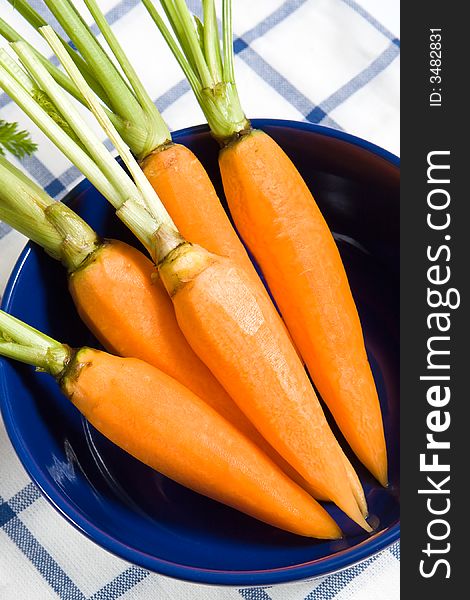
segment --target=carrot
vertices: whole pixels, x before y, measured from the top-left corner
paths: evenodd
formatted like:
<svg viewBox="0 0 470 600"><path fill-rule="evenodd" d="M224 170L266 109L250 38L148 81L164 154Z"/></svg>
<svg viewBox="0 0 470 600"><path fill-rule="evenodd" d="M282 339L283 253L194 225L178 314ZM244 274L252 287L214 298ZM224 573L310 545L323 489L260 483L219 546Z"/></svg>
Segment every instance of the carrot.
<svg viewBox="0 0 470 600"><path fill-rule="evenodd" d="M214 136L222 146L219 161L225 193L235 225L260 267L291 335L319 391L348 442L360 460L383 485L387 485L387 458L382 419L378 397L365 349L361 325L336 244L309 190L295 167L278 145L265 133L253 131L242 110L235 82L230 0L223 0L221 50L213 0L208 0L204 13L203 44L192 23L192 17L184 1L161 0L174 34L169 31L150 0L142 0L162 33L189 80Z"/></svg>
<svg viewBox="0 0 470 600"><path fill-rule="evenodd" d="M252 421L252 416L246 406L247 402L258 403L257 395L262 392L255 425L262 434L261 415L267 420L271 418L269 405L266 401L270 382L278 382L273 392L281 391L278 408L281 415L284 404L285 423L292 441L298 433L300 442L292 451L284 447L285 437L281 431L283 418L277 419L267 440L300 474L341 507L366 530L370 530L357 504L344 467L344 457L328 426L309 381L277 313L265 292L242 270L229 259L218 257L186 242L178 232L173 222L107 115L51 28L45 26L41 31L118 151L132 177L126 175L71 105L68 98L28 48L20 42L13 45L28 69L47 92L49 97L80 141L83 148L70 139L62 140L56 125L35 109L28 112L39 126L90 179L113 205L119 218L133 231L149 252L174 303L177 297L176 290L194 282L200 278L201 304L207 312L205 325L195 318L194 331L206 327L210 345L201 352L194 343L190 321L184 322L183 333L223 385L229 391L226 378L206 355L210 351L217 357L217 343L226 353L223 358L237 365L239 349L250 349L244 372L227 368L235 377L233 398ZM213 295L214 281L204 282L205 265L213 259L220 267L220 282L225 272L229 281L233 272L240 285L227 288L227 314L218 303L217 295ZM258 320L260 311L267 324L263 337L255 336L252 340L245 326L251 319ZM4 84L23 108L29 109L29 99L4 76ZM312 443L310 423L304 416L304 404L320 433ZM320 464L321 468L318 474L307 473L307 465ZM231 328L235 337L233 347L226 347ZM187 298L189 311L194 298L190 295L181 294L178 298ZM259 379L258 362L266 377L265 383ZM314 449L321 451L318 456L309 456ZM292 381L292 386L282 386L284 380ZM285 370L280 374L275 371L278 366ZM94 157L91 165L88 160L89 155ZM297 420L298 427L290 430ZM241 393L249 392L243 400ZM246 289L248 294L237 294Z"/></svg>
<svg viewBox="0 0 470 600"><path fill-rule="evenodd" d="M35 365L55 376L63 392L77 408L101 433L137 459L183 485L272 525L303 536L333 539L342 536L338 526L321 506L293 482L249 440L198 397L178 382L154 367L138 359L118 357L86 347L74 351L0 311L0 354Z"/></svg>
<svg viewBox="0 0 470 600"><path fill-rule="evenodd" d="M358 457L384 486L387 482L387 456L379 400L366 353L360 322L344 268L335 242L308 188L287 156L271 137L262 132L254 131L225 148L220 155L220 166L225 190L231 212L244 239L257 258L285 321L323 399L331 411L343 434Z"/></svg>
<svg viewBox="0 0 470 600"><path fill-rule="evenodd" d="M330 429L303 367L276 312L264 294L259 293L246 274L230 260L212 254L197 246L182 242L166 255L159 263L160 276L172 299L179 325L196 353L201 357L242 410L265 438L294 469L323 496L333 501L362 527L368 528L359 509L344 466L344 457Z"/></svg>

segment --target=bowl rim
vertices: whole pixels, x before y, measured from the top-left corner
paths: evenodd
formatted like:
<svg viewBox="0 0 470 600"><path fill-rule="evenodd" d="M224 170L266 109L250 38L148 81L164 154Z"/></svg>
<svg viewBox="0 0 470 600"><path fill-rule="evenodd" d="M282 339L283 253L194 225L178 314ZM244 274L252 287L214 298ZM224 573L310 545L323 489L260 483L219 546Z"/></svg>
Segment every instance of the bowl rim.
<svg viewBox="0 0 470 600"><path fill-rule="evenodd" d="M400 524L399 520L385 531L374 535L352 548L347 548L327 557L296 565L269 569L232 571L207 569L171 562L132 548L112 537L91 522L68 502L44 477L40 468L23 442L16 429L13 417L2 398L6 398L6 381L3 375L4 369L0 368L0 409L8 436L25 470L48 502L75 528L103 549L127 561L162 575L189 582L222 586L243 587L255 587L310 580L329 575L351 567L376 555L390 546L400 538ZM384 159L397 168L400 164L399 157L368 141L345 132L320 125L290 120L276 119L251 119L254 128L279 127L290 128L315 133L326 137L335 138L360 147ZM31 251L31 242L28 242L16 262L7 283L0 308L8 312L13 301L16 284L23 267ZM209 131L207 124L188 127L171 133L175 141L180 137ZM87 179L82 179L62 200L66 202L83 192L90 185ZM0 367L3 360L0 356Z"/></svg>

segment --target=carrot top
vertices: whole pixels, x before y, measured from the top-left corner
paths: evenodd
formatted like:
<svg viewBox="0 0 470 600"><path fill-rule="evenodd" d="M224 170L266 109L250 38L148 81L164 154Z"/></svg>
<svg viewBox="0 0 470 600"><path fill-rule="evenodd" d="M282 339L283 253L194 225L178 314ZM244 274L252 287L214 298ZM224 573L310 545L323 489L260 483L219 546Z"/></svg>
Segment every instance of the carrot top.
<svg viewBox="0 0 470 600"><path fill-rule="evenodd" d="M222 43L219 42L219 33L214 0L203 0L203 21L191 14L184 0L159 0L162 6L173 31L173 35L168 28L151 0L143 0L144 4L184 72L205 115L213 135L223 146L243 131L250 129L250 124L242 110L235 81L232 23L231 0L222 0Z"/></svg>
<svg viewBox="0 0 470 600"><path fill-rule="evenodd" d="M155 264L160 264L172 250L184 242L169 214L103 107L62 44L60 39L50 26L43 26L39 30L54 52L88 107L118 152L127 168L128 173L116 162L112 155L72 104L68 95L44 66L27 43L20 41L9 45L19 57L27 73L8 55L8 60L0 54L0 85L67 158L78 168L115 208L117 216L136 236L146 248ZM49 102L57 114L52 116L29 91L30 80L46 94Z"/></svg>
<svg viewBox="0 0 470 600"><path fill-rule="evenodd" d="M1 310L0 311L0 355L5 356L35 366L39 369L48 372L56 378L60 377L70 360L73 352L71 348L59 342Z"/></svg>
<svg viewBox="0 0 470 600"><path fill-rule="evenodd" d="M79 268L89 255L95 251L99 244L98 236L82 219L67 206L53 199L39 186L5 157L5 151L19 158L36 151L37 145L31 140L29 132L18 129L18 124L0 120L0 219L43 247L48 254L62 262L70 272ZM22 82L27 86L29 82L25 74ZM1 57L5 56L3 48L0 52Z"/></svg>
<svg viewBox="0 0 470 600"><path fill-rule="evenodd" d="M79 268L86 259L97 249L99 242L97 234L75 213L66 205L54 200L41 188L5 158L0 155L0 219L7 223L43 247L49 255L59 260L72 272Z"/></svg>
<svg viewBox="0 0 470 600"><path fill-rule="evenodd" d="M103 103L108 117L137 157L142 160L156 148L168 142L171 138L168 127L148 94L114 34L95 0L84 0L87 7L109 47L109 52L105 50L84 20L71 0L45 0L46 4L79 52L71 48L67 42L58 36L62 45L90 87ZM24 42L35 57L56 81L60 85L84 105L86 105L84 98L71 79L23 39L13 28L0 18L0 34L10 42ZM39 30L49 23L24 0L8 0L14 7L35 29ZM116 61L121 69L116 67Z"/></svg>
<svg viewBox="0 0 470 600"><path fill-rule="evenodd" d="M6 53L0 55L0 85L58 148L90 181L116 209L116 214L133 232L147 249L156 263L163 258L160 253L163 248L159 243L158 232L163 225L176 234L176 227L128 148L95 95L66 51L57 35L48 25L39 29L66 69L68 75L117 149L130 174L126 173L117 163L111 154L72 104L69 97L37 57L29 45L22 41L9 44L22 61L27 73ZM35 93L31 93L31 86L36 87L46 96L48 105L46 109Z"/></svg>

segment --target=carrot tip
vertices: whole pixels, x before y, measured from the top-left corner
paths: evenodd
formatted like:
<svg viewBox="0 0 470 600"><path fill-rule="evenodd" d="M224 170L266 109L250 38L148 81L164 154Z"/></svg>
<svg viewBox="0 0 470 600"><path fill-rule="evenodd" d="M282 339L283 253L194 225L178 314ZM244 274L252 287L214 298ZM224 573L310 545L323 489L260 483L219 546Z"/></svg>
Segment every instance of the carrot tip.
<svg viewBox="0 0 470 600"><path fill-rule="evenodd" d="M366 526L362 525L363 529L368 533L370 533L374 532L374 530L365 520Z"/></svg>
<svg viewBox="0 0 470 600"><path fill-rule="evenodd" d="M373 529L366 520L364 515L362 513L359 508L359 506L357 506L357 511L352 512L354 513L349 513L348 516L358 525L367 532L370 533L374 530Z"/></svg>
<svg viewBox="0 0 470 600"><path fill-rule="evenodd" d="M375 474L375 476L379 483L385 488L387 488L389 485L388 476L386 472L384 473L379 473Z"/></svg>

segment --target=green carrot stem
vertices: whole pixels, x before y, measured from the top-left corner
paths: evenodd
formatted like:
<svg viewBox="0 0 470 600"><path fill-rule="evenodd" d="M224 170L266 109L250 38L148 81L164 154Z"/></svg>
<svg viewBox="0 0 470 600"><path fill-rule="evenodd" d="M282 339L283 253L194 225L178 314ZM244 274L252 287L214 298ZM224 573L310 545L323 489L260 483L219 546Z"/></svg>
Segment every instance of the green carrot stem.
<svg viewBox="0 0 470 600"><path fill-rule="evenodd" d="M0 66L0 84L58 147L104 195L116 209L117 214L125 224L129 226L148 249L152 257L155 256L157 233L160 226L165 223L174 230L174 224L129 150L121 138L98 100L63 47L53 30L49 26L39 29L59 59L71 79L122 157L132 176L134 181L123 171L70 103L65 93L35 57L26 45L20 42L13 44L28 72L49 96L82 143L86 152L70 139L44 111L38 106L18 83Z"/></svg>
<svg viewBox="0 0 470 600"><path fill-rule="evenodd" d="M85 22L73 4L67 0L43 0L76 47L82 56L87 67L93 74L94 78L98 80L107 92L106 104L122 117L130 120L134 120L140 117L141 110L134 96L114 65L109 59L102 47ZM43 22L41 27L46 26L48 22Z"/></svg>
<svg viewBox="0 0 470 600"><path fill-rule="evenodd" d="M40 14L25 0L7 0L19 14L20 13L33 27L37 29L45 24L46 24L44 20Z"/></svg>
<svg viewBox="0 0 470 600"><path fill-rule="evenodd" d="M77 167L105 197L112 197L116 194L114 188L108 181L97 166L86 152L71 139L56 122L55 122L8 72L3 66L0 59L0 85L4 90L45 134Z"/></svg>
<svg viewBox="0 0 470 600"><path fill-rule="evenodd" d="M171 138L169 130L165 122L161 116L140 80L137 74L107 22L104 15L99 8L95 0L85 0L85 3L114 55L120 65L132 88L141 107L147 121L147 138L142 145L142 150L137 153L133 147L134 152L139 159L143 159L154 149L167 143Z"/></svg>
<svg viewBox="0 0 470 600"><path fill-rule="evenodd" d="M109 100L108 96L103 87L94 76L92 72L85 61L65 40L61 39L62 43L71 57L80 69L90 86L102 101L107 104ZM48 23L34 9L26 0L8 0L13 6L32 27L36 29ZM51 63L47 58L42 56L38 51L35 51L39 59L61 85L66 88L67 82L60 70ZM16 31L0 18L0 34L10 42L25 41ZM72 89L68 92L74 95L74 91Z"/></svg>
<svg viewBox="0 0 470 600"><path fill-rule="evenodd" d="M33 80L3 48L0 48L0 64L11 76L48 114L68 135L74 138L74 141L78 141L68 124L62 117L50 99L37 85Z"/></svg>
<svg viewBox="0 0 470 600"><path fill-rule="evenodd" d="M194 20L196 28L196 32L200 47L204 55L205 55L204 44L204 27L202 22L197 15L193 15Z"/></svg>
<svg viewBox="0 0 470 600"><path fill-rule="evenodd" d="M188 44L187 35L179 14L174 5L173 0L166 2L163 6L165 13L172 28L178 32L178 39L180 40L181 46L185 48L185 53L189 62L193 70L196 71L196 60L190 44Z"/></svg>
<svg viewBox="0 0 470 600"><path fill-rule="evenodd" d="M152 142L156 136L163 143L168 140L168 129L162 135L159 114L154 106L153 113L158 115L150 122L147 112L140 106L139 102L130 86L124 79L95 37L73 4L67 0L45 0L51 11L65 30L85 59L88 66L106 90L113 90L108 95L107 105L116 116L120 118L122 122L121 131L125 132L126 138L136 155L143 158L153 150ZM96 7L96 11L100 10Z"/></svg>
<svg viewBox="0 0 470 600"><path fill-rule="evenodd" d="M231 0L223 0L223 34L222 53L220 49L220 43L213 0L205 0L204 5L204 21L203 25L204 43L202 50L185 0L159 0L168 17L173 31L173 37L150 0L143 0L143 2L184 72L206 117L213 136L224 146L238 135L251 127L242 109L234 77L234 59L232 33ZM218 64L218 55L222 61L221 72ZM217 45L218 53L214 50Z"/></svg>
<svg viewBox="0 0 470 600"><path fill-rule="evenodd" d="M41 246L54 258L62 261L71 273L79 268L83 263L97 248L99 244L98 236L82 219L67 206L54 200L22 172L4 158L0 156L0 179L2 183L0 187L0 219L13 227Z"/></svg>
<svg viewBox="0 0 470 600"><path fill-rule="evenodd" d="M47 71L36 59L27 46L20 42L11 45L24 64L42 88L52 100L63 117L80 141L95 164L99 165L101 173L105 175L106 179L112 183L114 192L114 203L119 203L135 194L135 187L122 169L116 169L116 164L101 142L97 140L91 129L85 122L79 113L71 104L67 95L56 83ZM41 33L48 29L53 30L47 26L40 29ZM61 53L66 54L61 45ZM56 37L59 46L61 41Z"/></svg>
<svg viewBox="0 0 470 600"><path fill-rule="evenodd" d="M96 23L111 49L111 53L122 68L124 75L117 69L114 61L105 51L70 0L46 0L46 3L82 55L71 49L69 45L65 47L89 85L106 105L108 116L134 154L140 160L171 139L169 130L127 58L95 0L86 0L86 4ZM52 70L46 65L51 74L60 85L84 104L84 101L69 78L59 70ZM37 29L47 24L44 19L26 4L26 0L19 0L21 14ZM102 94L94 87L96 82L106 94ZM43 56L39 55L41 62L45 60ZM17 0L8 0L13 3Z"/></svg>
<svg viewBox="0 0 470 600"><path fill-rule="evenodd" d="M71 350L66 346L44 350L22 345L16 343L0 342L0 355L31 365L35 366L39 369L49 373L58 379L70 360L72 355Z"/></svg>
<svg viewBox="0 0 470 600"><path fill-rule="evenodd" d="M214 81L204 55L201 49L194 24L194 20L186 5L185 0L173 0L175 5L175 11L177 12L186 41L187 46L190 50L203 88L209 88L214 85ZM169 4L167 0L162 0L165 4Z"/></svg>
<svg viewBox="0 0 470 600"><path fill-rule="evenodd" d="M52 199L47 192L30 178L22 171L11 163L7 158L0 156L0 168L6 169L16 180L14 185L22 183L25 184L30 192L35 198L35 203L42 208L47 207L52 200ZM21 201L17 201L16 204L21 205ZM2 191L0 185L0 192Z"/></svg>
<svg viewBox="0 0 470 600"><path fill-rule="evenodd" d="M41 63L48 71L57 83L72 96L85 106L85 102L75 85L65 73L56 67L10 27L5 24L16 35L5 35L1 29L2 21L0 18L0 34L3 33L5 38L13 42L20 41L27 45L30 50ZM154 130L150 127L148 132L137 127L115 114L107 108L105 110L113 123L136 153L143 145L152 143L147 141L153 137L149 132ZM47 100L44 96L44 92L36 86L28 87L22 79L18 75L18 71L22 71L11 59L4 49L0 49L0 53L3 65L10 73L29 92L31 96L36 98L44 109L64 128L64 121L61 122L47 104ZM94 92L103 100L103 98L107 99L107 95L103 95L97 90L96 85L90 85ZM87 72L85 79L90 84L90 76ZM15 72L12 69L12 62L14 66ZM71 47L67 46L67 50Z"/></svg>
<svg viewBox="0 0 470 600"><path fill-rule="evenodd" d="M142 0L143 3L151 17L156 24L161 33L172 52L174 56L184 73L196 95L198 94L199 86L199 82L196 74L192 66L189 61L189 58L184 54L160 15L153 4L151 0Z"/></svg>
<svg viewBox="0 0 470 600"><path fill-rule="evenodd" d="M21 86L47 113L74 141L81 145L79 140L70 127L57 108L48 96L33 80L9 55L2 47L0 50L0 63L8 72ZM30 53L35 56L32 48L26 42L18 42L19 48L26 47ZM14 49L16 42L11 44Z"/></svg>
<svg viewBox="0 0 470 600"><path fill-rule="evenodd" d="M234 63L233 38L232 11L231 0L222 0L222 19L223 41L223 49L224 63L223 78L224 82L235 84Z"/></svg>
<svg viewBox="0 0 470 600"><path fill-rule="evenodd" d="M47 207L45 211L45 215L48 222L51 223L60 236L62 241L61 246L61 260L68 270L71 273L79 269L90 256L97 250L100 245L100 241L96 233L75 213L65 205L59 202L54 202Z"/></svg>
<svg viewBox="0 0 470 600"><path fill-rule="evenodd" d="M204 44L204 52L208 66L214 81L218 81L222 79L223 75L223 64L220 50L219 37L219 32L217 22L214 0L203 0L203 4L204 24L203 28Z"/></svg>
<svg viewBox="0 0 470 600"><path fill-rule="evenodd" d="M0 202L0 220L26 236L30 233L30 239L38 244L45 249L50 256L57 260L61 260L61 254L60 250L61 240L57 232L50 225L44 217L39 208L30 207L21 214ZM21 190L18 197L22 196ZM31 224L34 223L34 229Z"/></svg>
<svg viewBox="0 0 470 600"><path fill-rule="evenodd" d="M70 348L60 343L1 310L0 311L0 355L15 359L35 366L48 372L57 378L62 372L71 358L72 352Z"/></svg>
<svg viewBox="0 0 470 600"><path fill-rule="evenodd" d="M31 78L6 51L4 48L0 48L0 59L3 66L18 83L33 97L36 89L37 89L32 79Z"/></svg>
<svg viewBox="0 0 470 600"><path fill-rule="evenodd" d="M80 101L80 96L74 85L66 75L39 52L30 45L30 47L40 61L49 71L56 81L74 97ZM21 42L28 43L28 42L0 18L0 33L7 41L12 42L23 41ZM4 53L4 49L0 49L0 51Z"/></svg>
<svg viewBox="0 0 470 600"><path fill-rule="evenodd" d="M13 342L29 346L33 346L44 349L62 346L59 342L28 325L24 323L20 320L0 310L0 331L3 339L2 341Z"/></svg>
<svg viewBox="0 0 470 600"><path fill-rule="evenodd" d="M91 129L72 106L66 95L42 66L26 44L19 42L12 45L35 75L45 84L46 92L55 100L60 99L59 104L64 107L68 123L72 122L85 140L88 147L92 147L96 152L100 152L107 165L115 174L114 185L110 182L99 165L74 141L70 137L24 89L7 71L0 60L0 85L59 149L64 153L104 196L118 209L124 200L120 185L121 181L125 185L131 180L125 179L125 175Z"/></svg>
<svg viewBox="0 0 470 600"><path fill-rule="evenodd" d="M36 194L34 187L28 188L14 172L12 164L8 169L1 160L0 165L0 178L2 182L0 189L0 219L25 235L43 247L52 256L57 259L61 258L60 246L62 241L59 234L47 220L44 213L44 206L41 196Z"/></svg>
<svg viewBox="0 0 470 600"><path fill-rule="evenodd" d="M61 47L54 31L49 27L43 27L41 31L69 75L77 86L100 125L107 134L122 158L134 181L121 171L130 183L139 194L127 195L128 201L141 203L153 220L156 227L149 229L148 233L152 234L164 223L176 230L174 223L134 158L110 120L93 94L79 71Z"/></svg>

